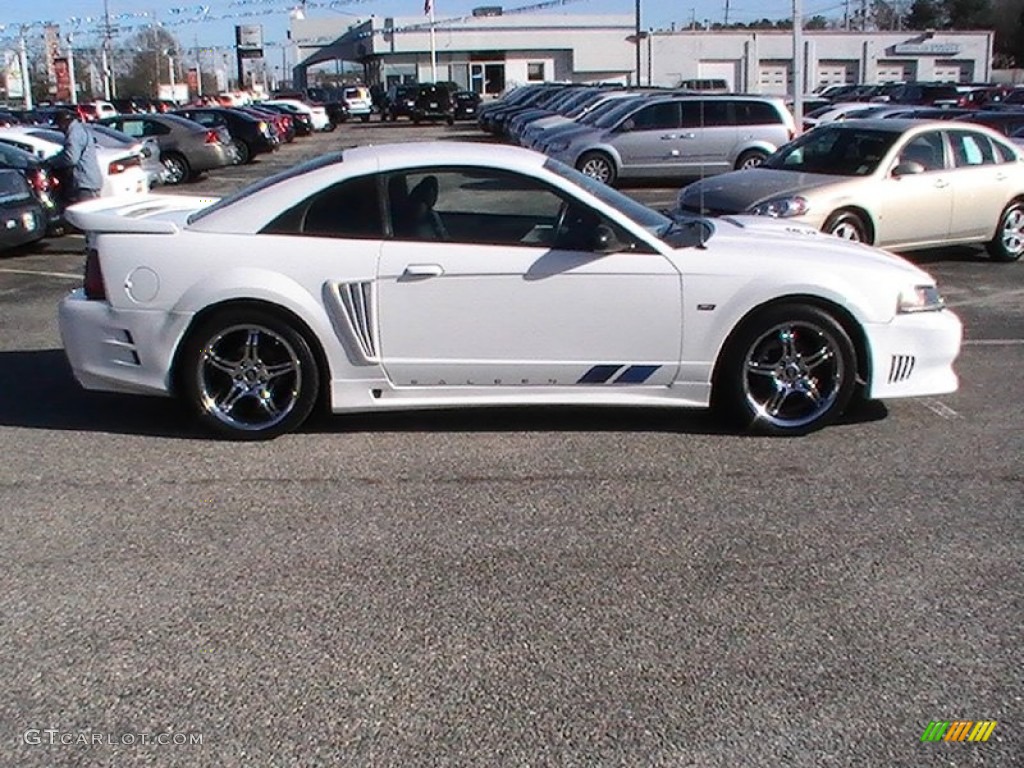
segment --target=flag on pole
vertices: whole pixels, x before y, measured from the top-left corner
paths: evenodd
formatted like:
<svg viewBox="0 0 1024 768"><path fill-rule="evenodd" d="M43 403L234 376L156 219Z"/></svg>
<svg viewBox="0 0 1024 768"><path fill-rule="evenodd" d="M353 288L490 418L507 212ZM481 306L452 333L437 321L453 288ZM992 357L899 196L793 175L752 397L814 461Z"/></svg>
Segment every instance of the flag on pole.
<svg viewBox="0 0 1024 768"><path fill-rule="evenodd" d="M424 0L424 14L429 15L432 10L432 0Z"/></svg>

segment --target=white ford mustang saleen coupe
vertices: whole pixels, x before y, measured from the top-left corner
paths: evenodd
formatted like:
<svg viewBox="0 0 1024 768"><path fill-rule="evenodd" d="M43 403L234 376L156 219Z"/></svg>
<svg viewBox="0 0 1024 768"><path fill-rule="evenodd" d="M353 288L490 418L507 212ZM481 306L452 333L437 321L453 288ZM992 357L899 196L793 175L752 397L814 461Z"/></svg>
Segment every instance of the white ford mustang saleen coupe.
<svg viewBox="0 0 1024 768"><path fill-rule="evenodd" d="M877 249L760 217L670 219L557 162L520 147L438 142L357 148L319 158L218 200L155 195L126 205L98 199L70 208L67 219L87 233L85 282L60 305L60 331L75 376L88 389L182 396L207 426L229 438L270 438L300 426L319 400L335 412L497 405L557 404L716 407L740 426L771 434L803 434L834 420L855 396L881 399L953 392L962 330L959 319L944 307L932 277L906 261Z"/></svg>

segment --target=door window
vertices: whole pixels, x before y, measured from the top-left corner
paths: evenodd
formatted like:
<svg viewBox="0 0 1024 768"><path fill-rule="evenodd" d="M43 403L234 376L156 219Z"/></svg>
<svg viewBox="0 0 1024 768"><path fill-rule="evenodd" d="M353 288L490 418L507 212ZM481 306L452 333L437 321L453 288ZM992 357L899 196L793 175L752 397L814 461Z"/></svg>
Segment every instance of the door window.
<svg viewBox="0 0 1024 768"><path fill-rule="evenodd" d="M391 175L387 183L387 198L392 232L396 239L419 241L447 241L468 244L558 248L568 250L592 251L600 245L598 241L599 226L607 226L624 250L632 250L634 241L628 234L582 203L562 195L534 179L513 173L488 169L462 168L458 169L432 169Z"/></svg>
<svg viewBox="0 0 1024 768"><path fill-rule="evenodd" d="M989 137L974 132L950 132L950 139L953 151L954 162L956 167L965 167L994 164L997 162L996 155Z"/></svg>
<svg viewBox="0 0 1024 768"><path fill-rule="evenodd" d="M629 131L662 130L679 128L680 122L680 102L664 102L646 106L634 114L623 123L623 128Z"/></svg>

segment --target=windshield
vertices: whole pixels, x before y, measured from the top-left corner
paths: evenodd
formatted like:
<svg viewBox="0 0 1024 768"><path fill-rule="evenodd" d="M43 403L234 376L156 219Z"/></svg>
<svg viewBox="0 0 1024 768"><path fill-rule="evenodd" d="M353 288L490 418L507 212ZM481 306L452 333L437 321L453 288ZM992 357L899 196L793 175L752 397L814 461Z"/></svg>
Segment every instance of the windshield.
<svg viewBox="0 0 1024 768"><path fill-rule="evenodd" d="M573 107L564 113L566 117L573 118L579 117L589 111L601 102L601 100L607 98L607 94L601 91L588 93L586 98L573 106Z"/></svg>
<svg viewBox="0 0 1024 768"><path fill-rule="evenodd" d="M594 119L591 124L598 128L608 128L614 126L622 118L631 113L638 107L639 103L644 97L631 98L623 99L610 109Z"/></svg>
<svg viewBox="0 0 1024 768"><path fill-rule="evenodd" d="M640 226L673 248L691 247L699 245L708 240L714 230L705 218L680 214L672 218L644 205L603 183L583 174L571 167L553 159L549 159L544 164L545 168L563 177L584 189L602 202L614 208Z"/></svg>
<svg viewBox="0 0 1024 768"><path fill-rule="evenodd" d="M866 176L874 173L880 162L901 134L896 131L857 128L848 123L840 126L822 126L783 146L763 163L763 168L842 176Z"/></svg>

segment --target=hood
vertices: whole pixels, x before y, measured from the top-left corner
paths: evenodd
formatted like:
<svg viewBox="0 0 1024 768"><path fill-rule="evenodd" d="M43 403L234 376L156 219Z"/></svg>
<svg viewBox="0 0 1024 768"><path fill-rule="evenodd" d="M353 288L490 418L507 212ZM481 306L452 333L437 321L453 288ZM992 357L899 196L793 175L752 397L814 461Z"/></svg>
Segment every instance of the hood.
<svg viewBox="0 0 1024 768"><path fill-rule="evenodd" d="M741 213L759 204L775 198L804 193L829 186L847 183L851 177L808 173L761 168L729 172L696 182L683 189L679 196L679 205L687 210L720 213Z"/></svg>
<svg viewBox="0 0 1024 768"><path fill-rule="evenodd" d="M773 258L772 254L777 254L791 264L795 258L818 267L825 263L866 271L890 270L890 274L899 273L915 281L934 283L932 276L905 259L889 252L866 244L841 239L821 232L813 227L780 219L750 215L737 215L711 219L715 232L707 243L710 249L721 247L750 250L750 235L756 235L757 241L763 247L757 250L767 259Z"/></svg>

